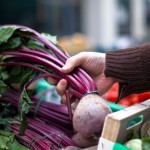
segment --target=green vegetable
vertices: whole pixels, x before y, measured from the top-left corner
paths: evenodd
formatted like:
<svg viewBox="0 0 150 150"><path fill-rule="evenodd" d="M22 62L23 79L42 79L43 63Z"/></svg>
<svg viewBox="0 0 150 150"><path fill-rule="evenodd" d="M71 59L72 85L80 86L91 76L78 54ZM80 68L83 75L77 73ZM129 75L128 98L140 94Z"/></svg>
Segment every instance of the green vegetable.
<svg viewBox="0 0 150 150"><path fill-rule="evenodd" d="M142 139L142 150L150 150L150 137L146 137Z"/></svg>
<svg viewBox="0 0 150 150"><path fill-rule="evenodd" d="M150 136L150 120L147 121L142 125L140 134L141 138L148 137Z"/></svg>
<svg viewBox="0 0 150 150"><path fill-rule="evenodd" d="M0 150L29 150L29 149L19 143L15 138L14 134L8 131L0 130Z"/></svg>
<svg viewBox="0 0 150 150"><path fill-rule="evenodd" d="M126 141L128 141L132 139L140 139L140 137L138 133L136 133L138 132L134 130L130 130L130 132L128 132Z"/></svg>
<svg viewBox="0 0 150 150"><path fill-rule="evenodd" d="M24 26L18 25L4 25L0 27L0 66L2 66L2 70L0 70L0 74L4 73L4 77L1 77L0 80L4 82L9 87L7 88L12 88L12 85L17 85L18 89L22 92L19 101L19 111L21 123L20 134L22 135L27 127L27 120L26 116L30 109L32 108L33 104L30 98L31 96L29 95L28 88L33 82L41 78L45 78L50 77L59 82L62 78L67 80L69 84L68 85L66 93L66 97L68 112L69 119L71 120L73 115L71 110L70 93L78 99L85 99L86 94L86 98L90 98L89 104L91 103L92 95L95 100L95 95L98 95L97 86L91 77L82 69L78 67L69 74L65 74L61 72L61 69L64 65L67 59L70 57L68 53L62 50L58 44L56 38L48 34L41 34L30 28ZM84 126L83 127L85 130L85 124L90 124L85 134L90 133L90 135L99 133L100 134L106 115L111 112L106 103L103 103L99 108L95 101L95 107L86 107L86 112L87 117L78 111L75 112L76 114L75 121L73 121L74 127L77 127L80 131L83 128L76 125L75 125L77 121L83 122ZM98 101L103 101L100 96ZM93 109L96 112L101 112L99 113L93 113ZM78 121L76 118L83 118ZM89 118L89 114L93 116ZM92 123L96 126L91 126ZM96 128L98 131L94 132ZM97 96L97 101L99 97ZM101 115L99 116L95 114ZM96 121L98 118L98 122ZM94 109L97 108L98 110ZM87 120L84 119L87 118Z"/></svg>
<svg viewBox="0 0 150 150"><path fill-rule="evenodd" d="M13 124L15 120L13 118L12 120L12 115L13 117L16 113L14 109L12 107L10 103L5 104L1 102L0 105L0 129L9 130L10 131L11 130L10 125L12 122Z"/></svg>
<svg viewBox="0 0 150 150"><path fill-rule="evenodd" d="M24 87L24 89L21 95L20 106L21 111L20 114L21 125L20 126L20 132L19 130L20 135L23 135L25 130L27 127L28 126L27 121L27 116L26 115L29 111L33 105L34 104L29 97L30 93L29 95L29 91L28 93L27 91Z"/></svg>
<svg viewBox="0 0 150 150"><path fill-rule="evenodd" d="M18 27L12 27L14 28L7 26L3 26L5 27L0 28L0 43L2 43L7 42L10 37L11 37L16 29L18 29Z"/></svg>
<svg viewBox="0 0 150 150"><path fill-rule="evenodd" d="M138 139L133 139L129 140L126 144L125 142L125 146L129 147L130 148L133 150L142 150L142 140Z"/></svg>

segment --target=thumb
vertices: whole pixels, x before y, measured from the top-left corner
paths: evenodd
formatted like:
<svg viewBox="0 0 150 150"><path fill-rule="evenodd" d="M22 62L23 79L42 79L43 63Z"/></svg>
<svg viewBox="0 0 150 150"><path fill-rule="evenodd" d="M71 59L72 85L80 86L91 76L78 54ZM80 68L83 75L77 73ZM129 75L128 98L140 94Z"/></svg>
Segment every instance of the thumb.
<svg viewBox="0 0 150 150"><path fill-rule="evenodd" d="M79 66L84 62L85 58L83 54L81 53L78 54L67 59L66 63L65 64L61 69L62 72L64 73L68 73L74 70L75 68L75 67Z"/></svg>

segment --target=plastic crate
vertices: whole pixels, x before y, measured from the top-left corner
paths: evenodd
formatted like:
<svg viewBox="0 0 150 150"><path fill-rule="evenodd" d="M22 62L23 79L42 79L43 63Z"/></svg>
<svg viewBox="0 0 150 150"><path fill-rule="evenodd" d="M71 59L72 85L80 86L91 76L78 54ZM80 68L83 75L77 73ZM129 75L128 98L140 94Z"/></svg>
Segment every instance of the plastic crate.
<svg viewBox="0 0 150 150"><path fill-rule="evenodd" d="M122 110L125 108L126 108L126 107L119 104L118 104L111 102L107 102L112 111L114 112Z"/></svg>

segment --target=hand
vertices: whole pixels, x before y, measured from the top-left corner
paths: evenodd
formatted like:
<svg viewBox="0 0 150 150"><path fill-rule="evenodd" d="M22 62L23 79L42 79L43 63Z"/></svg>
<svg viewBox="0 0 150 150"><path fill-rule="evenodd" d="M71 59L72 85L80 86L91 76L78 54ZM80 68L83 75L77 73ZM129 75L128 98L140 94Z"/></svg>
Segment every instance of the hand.
<svg viewBox="0 0 150 150"><path fill-rule="evenodd" d="M64 66L61 69L62 72L65 73L70 73L75 67L79 66L83 69L89 74L96 84L100 95L102 95L107 92L110 87L115 83L115 79L110 77L106 77L104 73L105 67L105 53L91 52L82 52L78 54L69 58L66 62ZM58 82L56 87L58 94L63 95L67 87L67 81L64 79L63 79ZM50 80L49 79L50 83L54 83L55 81Z"/></svg>

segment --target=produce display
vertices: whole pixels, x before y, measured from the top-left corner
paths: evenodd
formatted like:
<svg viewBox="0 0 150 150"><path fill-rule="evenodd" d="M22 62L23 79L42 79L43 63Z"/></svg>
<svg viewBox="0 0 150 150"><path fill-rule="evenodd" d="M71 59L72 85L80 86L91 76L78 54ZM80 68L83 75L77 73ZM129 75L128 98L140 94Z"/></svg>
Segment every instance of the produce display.
<svg viewBox="0 0 150 150"><path fill-rule="evenodd" d="M149 120L145 122L142 126L140 130L140 133L138 133L133 130L131 135L128 137L132 138L126 142L125 145L126 146L129 148L131 148L133 150L149 150L150 148L150 120Z"/></svg>
<svg viewBox="0 0 150 150"><path fill-rule="evenodd" d="M138 94L133 94L126 97L120 100L119 104L124 106L128 106L126 107L133 105L144 101L148 99L150 99L150 92L146 92ZM119 86L118 83L115 83L110 90L106 93L105 98L106 99L109 101L114 102L117 100L118 96L118 90Z"/></svg>
<svg viewBox="0 0 150 150"><path fill-rule="evenodd" d="M63 74L60 70L69 56L59 45L55 37L45 33L40 33L30 28L19 25L2 25L0 28L0 61L1 59L0 68L0 93L1 97L0 99L5 105L10 103L15 111L14 115L11 115L11 120L4 117L1 119L5 122L2 129L5 130L6 124L18 140L21 143L27 147L37 150L47 150L65 148L68 146L73 146L81 148L92 146L97 144L99 138L101 133L106 115L112 112L105 100L98 96L97 88L95 83L87 73L79 67L69 74ZM39 107L38 100L33 90L28 87L41 78L46 78L50 77L58 81L64 77L69 83L68 88L66 91L66 105L57 105L50 103L42 103ZM70 98L71 93L78 101L77 107L73 110ZM38 107L34 108L36 104Z"/></svg>
<svg viewBox="0 0 150 150"><path fill-rule="evenodd" d="M20 124L20 120L18 114L18 102L20 94L21 93L15 90L8 91L0 98L1 104L1 111L3 115L1 117L1 124L5 130L9 130L14 132L13 133L18 141L27 147L33 149L41 150L58 149L62 147L66 147L71 145L73 146L77 146L75 142L71 138L74 133L74 131L72 127L72 124L68 117L68 111L65 105L60 105L48 102L42 102L38 111L36 111L37 109L38 104L39 100L34 96L31 98L34 103L34 105L28 114L28 126L23 135L18 134L19 132Z"/></svg>
<svg viewBox="0 0 150 150"><path fill-rule="evenodd" d="M108 150L108 149L113 150L149 150L150 148L150 121L149 117L150 107L150 99L149 99L145 101L144 102L133 105L129 107L126 107L120 110L110 114L106 116L106 117L102 133L100 138L98 147L99 149Z"/></svg>

